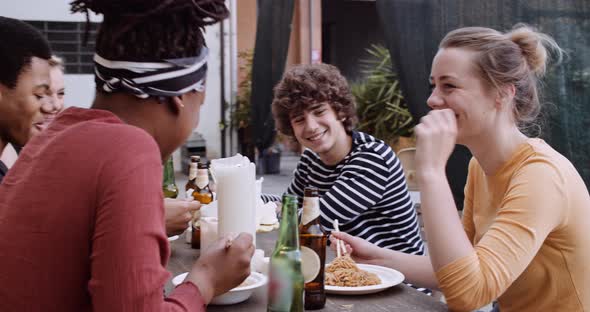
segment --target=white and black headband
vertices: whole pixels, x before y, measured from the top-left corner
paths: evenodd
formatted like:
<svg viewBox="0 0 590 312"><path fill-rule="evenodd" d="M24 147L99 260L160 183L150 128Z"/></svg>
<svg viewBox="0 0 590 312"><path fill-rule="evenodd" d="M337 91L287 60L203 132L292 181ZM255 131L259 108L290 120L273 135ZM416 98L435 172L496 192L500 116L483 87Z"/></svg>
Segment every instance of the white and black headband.
<svg viewBox="0 0 590 312"><path fill-rule="evenodd" d="M164 97L179 96L193 90L201 92L204 91L204 82L206 75L207 67L208 49L204 46L200 52L199 56L193 57L174 59L167 59L160 62L144 62L112 61L104 58L97 54L94 55L95 73L95 80L98 89L102 90L109 93L120 92L128 92L140 98L147 98L150 96L159 96Z"/></svg>

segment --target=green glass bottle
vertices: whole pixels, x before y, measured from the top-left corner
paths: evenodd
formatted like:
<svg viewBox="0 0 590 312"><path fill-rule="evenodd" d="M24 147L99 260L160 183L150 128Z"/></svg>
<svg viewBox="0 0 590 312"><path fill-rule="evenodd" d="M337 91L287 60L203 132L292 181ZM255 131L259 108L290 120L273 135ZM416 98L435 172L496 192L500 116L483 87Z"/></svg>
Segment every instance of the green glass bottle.
<svg viewBox="0 0 590 312"><path fill-rule="evenodd" d="M163 180L163 189L164 197L169 198L176 198L178 195L178 188L175 182L175 177L172 156L166 162L164 167Z"/></svg>
<svg viewBox="0 0 590 312"><path fill-rule="evenodd" d="M269 285L269 289L267 311L278 312L300 312L304 310L304 280L301 268L301 255L299 241L297 213L298 204L297 199L294 195L284 194L282 200L282 213L280 225L279 236L275 249L270 260Z"/></svg>

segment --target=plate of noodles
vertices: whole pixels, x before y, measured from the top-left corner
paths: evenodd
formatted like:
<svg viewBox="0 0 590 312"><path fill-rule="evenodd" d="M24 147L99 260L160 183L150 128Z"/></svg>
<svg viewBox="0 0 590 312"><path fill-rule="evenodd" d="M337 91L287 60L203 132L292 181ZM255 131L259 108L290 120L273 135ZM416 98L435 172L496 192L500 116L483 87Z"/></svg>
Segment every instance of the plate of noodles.
<svg viewBox="0 0 590 312"><path fill-rule="evenodd" d="M375 265L363 264L357 264L347 255L336 258L333 262L326 266L325 273L325 291L330 294L351 295L358 295L376 293L399 284L404 281L405 277L401 272L390 268Z"/></svg>

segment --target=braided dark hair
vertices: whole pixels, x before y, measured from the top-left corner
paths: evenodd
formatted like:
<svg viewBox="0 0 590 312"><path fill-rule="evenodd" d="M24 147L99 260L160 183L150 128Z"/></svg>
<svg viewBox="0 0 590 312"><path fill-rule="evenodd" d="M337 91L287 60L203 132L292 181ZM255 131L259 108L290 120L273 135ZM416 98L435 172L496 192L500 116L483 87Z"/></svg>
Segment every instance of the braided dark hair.
<svg viewBox="0 0 590 312"><path fill-rule="evenodd" d="M103 57L114 60L143 61L154 61L169 58L178 58L195 56L205 44L203 35L204 27L218 22L230 15L223 0L76 0L71 2L71 12L82 12L88 15L90 10L104 16L96 41L96 51Z"/></svg>

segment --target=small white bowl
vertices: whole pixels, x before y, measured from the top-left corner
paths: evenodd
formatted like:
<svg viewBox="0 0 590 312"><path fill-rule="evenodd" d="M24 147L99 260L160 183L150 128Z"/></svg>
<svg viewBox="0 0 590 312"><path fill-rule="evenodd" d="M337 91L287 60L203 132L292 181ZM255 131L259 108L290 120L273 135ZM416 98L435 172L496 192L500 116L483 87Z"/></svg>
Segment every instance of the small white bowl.
<svg viewBox="0 0 590 312"><path fill-rule="evenodd" d="M267 277L264 275L257 272L251 272L250 276L248 276L246 280L248 284L244 286L234 288L227 292L213 298L210 304L215 305L227 305L239 303L244 301L248 299L253 293L257 289L263 286L267 283ZM182 273L173 278L172 283L176 286L182 283L185 279L188 273Z"/></svg>

